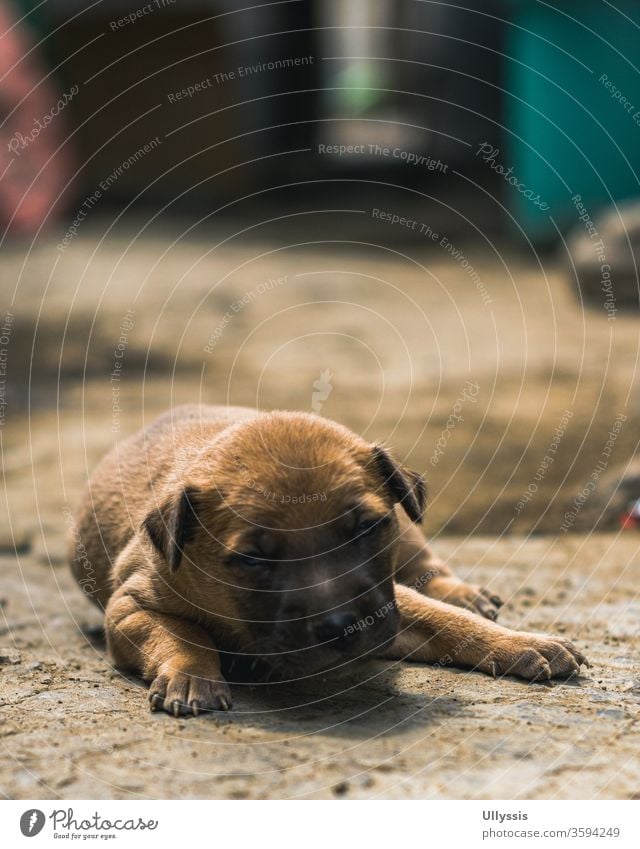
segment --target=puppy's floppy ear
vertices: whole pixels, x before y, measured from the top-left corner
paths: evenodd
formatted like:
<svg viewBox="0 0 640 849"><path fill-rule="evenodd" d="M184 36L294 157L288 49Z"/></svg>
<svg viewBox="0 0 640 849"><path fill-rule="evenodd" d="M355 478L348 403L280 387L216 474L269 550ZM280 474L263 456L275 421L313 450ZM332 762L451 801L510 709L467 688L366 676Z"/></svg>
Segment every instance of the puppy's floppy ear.
<svg viewBox="0 0 640 849"><path fill-rule="evenodd" d="M427 494L426 483L420 474L399 464L393 459L384 446L377 444L372 447L373 459L378 471L382 475L386 487L397 503L401 505L411 520L415 523L421 522L426 508Z"/></svg>
<svg viewBox="0 0 640 849"><path fill-rule="evenodd" d="M168 564L171 572L175 572L180 566L185 545L193 539L199 522L196 512L195 497L198 491L193 487L186 487L170 498L162 505L149 513L143 521L142 526L156 549L164 557Z"/></svg>

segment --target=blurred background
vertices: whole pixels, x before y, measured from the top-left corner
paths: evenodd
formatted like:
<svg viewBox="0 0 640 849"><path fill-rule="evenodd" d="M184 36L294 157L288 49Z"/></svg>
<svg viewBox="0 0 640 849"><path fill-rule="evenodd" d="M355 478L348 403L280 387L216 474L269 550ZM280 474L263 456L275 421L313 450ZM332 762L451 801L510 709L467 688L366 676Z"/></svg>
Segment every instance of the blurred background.
<svg viewBox="0 0 640 849"><path fill-rule="evenodd" d="M100 453L169 405L191 400L311 410L342 421L369 438L386 439L404 460L426 474L431 487L428 533L555 533L636 527L640 472L634 460L637 445L638 279L640 128L640 10L635 2L594 0L477 2L290 0L250 5L198 0L0 2L0 277L3 297L1 430L11 538L4 546L41 546L49 558L64 560L59 505L73 502Z"/></svg>
<svg viewBox="0 0 640 849"><path fill-rule="evenodd" d="M640 761L629 730L638 714L638 527L640 522L638 257L640 240L640 4L626 0L394 0L252 0L251 4L189 0L0 0L0 447L4 485L0 521L0 796L15 798L514 798L638 798ZM67 567L66 543L82 488L101 455L172 404L197 401L304 410L339 420L371 440L385 440L400 459L426 475L431 496L424 526L438 553L466 580L493 588L505 599L501 622L523 630L564 634L590 657L591 675L551 690L444 668L382 664L334 698L321 681L318 692L257 687L237 692L233 714L186 723L149 713L140 685L112 668L101 641L101 614L83 598Z"/></svg>

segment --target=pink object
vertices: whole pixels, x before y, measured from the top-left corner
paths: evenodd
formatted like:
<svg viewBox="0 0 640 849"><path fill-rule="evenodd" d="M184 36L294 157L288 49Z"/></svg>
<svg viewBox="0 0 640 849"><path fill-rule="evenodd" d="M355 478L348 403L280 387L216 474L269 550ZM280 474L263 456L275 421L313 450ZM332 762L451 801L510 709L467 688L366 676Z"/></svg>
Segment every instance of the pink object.
<svg viewBox="0 0 640 849"><path fill-rule="evenodd" d="M3 2L0 6L0 107L2 118L0 129L0 239L8 232L33 236L43 224L53 222L65 205L61 197L71 173L71 157L68 144L57 150L66 139L65 110L70 108L69 92L60 94L40 59L35 41L25 24L19 22L11 3Z"/></svg>

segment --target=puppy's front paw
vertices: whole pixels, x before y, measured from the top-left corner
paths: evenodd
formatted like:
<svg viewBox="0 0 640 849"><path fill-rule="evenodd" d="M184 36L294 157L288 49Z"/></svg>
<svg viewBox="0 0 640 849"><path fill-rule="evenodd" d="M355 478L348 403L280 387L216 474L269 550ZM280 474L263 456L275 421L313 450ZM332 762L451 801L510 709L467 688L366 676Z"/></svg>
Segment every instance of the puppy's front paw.
<svg viewBox="0 0 640 849"><path fill-rule="evenodd" d="M197 716L200 712L217 710L228 711L232 705L230 688L224 679L215 680L178 670L166 670L159 673L152 683L149 690L149 703L152 711L162 710L176 717L187 715Z"/></svg>
<svg viewBox="0 0 640 849"><path fill-rule="evenodd" d="M469 610L493 621L497 620L499 609L503 603L499 596L479 586L465 583L456 578L444 576L434 577L424 590L428 596L453 605Z"/></svg>
<svg viewBox="0 0 640 849"><path fill-rule="evenodd" d="M525 633L515 633L500 639L490 653L482 662L481 669L495 676L512 675L532 681L546 680L557 677L563 678L578 673L582 664L589 665L587 659L569 641L558 638L548 637Z"/></svg>

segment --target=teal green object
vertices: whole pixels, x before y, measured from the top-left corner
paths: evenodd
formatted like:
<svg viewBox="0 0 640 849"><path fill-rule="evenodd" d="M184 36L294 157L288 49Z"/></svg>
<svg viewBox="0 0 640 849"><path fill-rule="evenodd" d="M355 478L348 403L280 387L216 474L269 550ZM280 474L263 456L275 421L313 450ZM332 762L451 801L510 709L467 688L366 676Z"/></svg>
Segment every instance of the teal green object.
<svg viewBox="0 0 640 849"><path fill-rule="evenodd" d="M43 4L40 0L13 0L13 4L15 12L20 18L24 17L23 25L27 26L41 38L47 34L49 24L47 14L47 3Z"/></svg>
<svg viewBox="0 0 640 849"><path fill-rule="evenodd" d="M517 180L550 206L543 211L512 186L505 186L506 205L527 236L537 242L555 239L558 228L563 231L579 221L574 196L578 195L591 216L602 207L640 194L640 4L629 0L614 0L611 4L594 0L567 0L543 4L521 0L505 4L508 16L505 50L505 149L498 158L505 168L512 166Z"/></svg>

